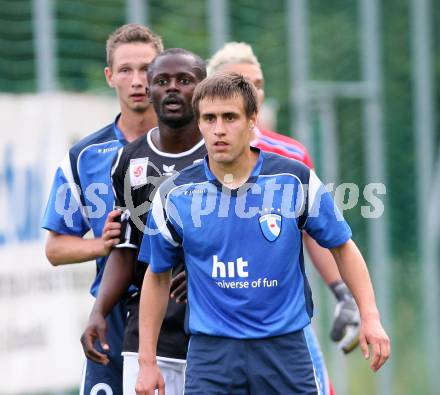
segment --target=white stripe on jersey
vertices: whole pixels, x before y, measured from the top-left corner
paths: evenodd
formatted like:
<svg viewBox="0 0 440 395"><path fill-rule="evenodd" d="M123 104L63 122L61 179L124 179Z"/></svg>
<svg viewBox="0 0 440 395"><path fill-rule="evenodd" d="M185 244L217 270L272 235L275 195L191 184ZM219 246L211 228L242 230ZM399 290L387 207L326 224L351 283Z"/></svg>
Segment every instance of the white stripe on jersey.
<svg viewBox="0 0 440 395"><path fill-rule="evenodd" d="M123 147L122 147L118 150L117 155L114 164L111 169L111 182L113 193L115 197L117 196L116 193L113 183L113 176L118 166L122 155Z"/></svg>
<svg viewBox="0 0 440 395"><path fill-rule="evenodd" d="M310 170L309 185L309 195L308 193L309 198L308 202L309 206L309 212L311 212L317 195L319 190L319 189L324 186L313 170ZM320 196L317 197L320 198Z"/></svg>
<svg viewBox="0 0 440 395"><path fill-rule="evenodd" d="M85 379L87 368L87 357L84 362L82 374L81 380L80 389L79 395L84 395Z"/></svg>
<svg viewBox="0 0 440 395"><path fill-rule="evenodd" d="M173 238L166 224L166 219L164 216L164 211L160 194L160 189L155 195L153 199L152 206L152 210L151 214L157 226L159 231L166 241L168 241L171 245L175 247L180 246Z"/></svg>
<svg viewBox="0 0 440 395"><path fill-rule="evenodd" d="M159 133L159 131L158 127L157 127L150 130L147 135L147 142L150 148L158 155L164 157L174 158L178 158L188 156L193 153L197 150L202 146L204 145L204 141L203 139L196 143L193 147L186 151L178 153L169 153L161 151L156 147L152 141L152 137L153 131L157 130Z"/></svg>

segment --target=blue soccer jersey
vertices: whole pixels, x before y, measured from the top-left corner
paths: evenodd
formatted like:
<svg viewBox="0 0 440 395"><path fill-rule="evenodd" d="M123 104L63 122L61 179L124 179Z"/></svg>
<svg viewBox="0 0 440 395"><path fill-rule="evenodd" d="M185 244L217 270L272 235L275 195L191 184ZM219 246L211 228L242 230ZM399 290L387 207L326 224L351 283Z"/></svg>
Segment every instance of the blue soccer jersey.
<svg viewBox="0 0 440 395"><path fill-rule="evenodd" d="M310 323L313 310L310 288L304 270L301 230L306 230L322 247L329 248L340 246L351 238L351 230L337 209L332 198L314 172L299 162L269 153L259 152L259 158L247 183L238 189L231 190L223 186L210 171L207 157L203 162L188 168L161 186L154 200L145 231L151 236L143 238L139 256L140 261L149 262L151 269L157 273L168 271L184 257L187 272L188 306L187 330L192 334L203 334L241 339L250 338L262 338L290 333L303 328Z"/></svg>
<svg viewBox="0 0 440 395"><path fill-rule="evenodd" d="M115 122L81 140L71 148L57 170L54 179L42 223L42 228L62 234L72 235L81 237L91 229L95 237L100 237L108 214L113 209L114 201L111 179L111 168L117 150L127 143L121 132L116 126L117 118ZM107 257L101 257L96 260L97 268L96 277L91 287L91 293L96 297Z"/></svg>

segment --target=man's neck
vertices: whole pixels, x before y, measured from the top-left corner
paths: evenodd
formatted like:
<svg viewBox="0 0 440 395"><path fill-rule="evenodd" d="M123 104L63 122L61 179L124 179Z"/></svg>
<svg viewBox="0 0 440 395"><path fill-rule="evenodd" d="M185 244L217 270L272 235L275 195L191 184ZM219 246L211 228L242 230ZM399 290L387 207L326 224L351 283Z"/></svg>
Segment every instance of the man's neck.
<svg viewBox="0 0 440 395"><path fill-rule="evenodd" d="M238 160L230 163L215 162L212 158L209 158L209 162L210 170L218 180L220 182L227 187L231 189L235 189L240 187L245 184L248 180L254 167L258 160L259 154L256 152L249 149L238 158Z"/></svg>
<svg viewBox="0 0 440 395"><path fill-rule="evenodd" d="M180 128L172 128L159 121L159 131L151 135L152 141L156 148L162 152L171 153L181 153L189 150L194 147L197 143L201 141L202 137L195 122L192 122Z"/></svg>
<svg viewBox="0 0 440 395"><path fill-rule="evenodd" d="M121 131L127 141L130 142L144 135L151 129L157 125L157 118L153 106L149 106L146 112L141 113L137 113L132 111L122 111L121 115L118 120L117 125Z"/></svg>

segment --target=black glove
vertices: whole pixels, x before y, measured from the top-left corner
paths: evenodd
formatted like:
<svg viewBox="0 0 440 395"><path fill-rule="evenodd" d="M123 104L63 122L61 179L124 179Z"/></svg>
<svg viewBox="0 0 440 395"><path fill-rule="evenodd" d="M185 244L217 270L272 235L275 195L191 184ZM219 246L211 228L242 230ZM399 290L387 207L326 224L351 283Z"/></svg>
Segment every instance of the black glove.
<svg viewBox="0 0 440 395"><path fill-rule="evenodd" d="M338 301L335 309L334 318L330 335L331 339L335 342L338 342L338 347L345 353L351 352L359 343L360 317L358 308L354 299L350 291L343 281L338 281L330 284L330 288Z"/></svg>

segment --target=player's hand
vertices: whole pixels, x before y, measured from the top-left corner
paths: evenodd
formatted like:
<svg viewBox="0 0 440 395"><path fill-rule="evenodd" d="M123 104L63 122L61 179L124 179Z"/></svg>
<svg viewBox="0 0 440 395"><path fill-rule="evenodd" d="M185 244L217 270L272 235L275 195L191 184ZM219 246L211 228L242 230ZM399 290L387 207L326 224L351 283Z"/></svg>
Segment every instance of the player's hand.
<svg viewBox="0 0 440 395"><path fill-rule="evenodd" d="M165 383L163 377L159 368L155 363L155 365L143 366L140 362L139 367L139 371L136 384L135 389L137 395L155 395L155 390L158 389L158 395L165 395Z"/></svg>
<svg viewBox="0 0 440 395"><path fill-rule="evenodd" d="M96 312L92 312L92 313L89 319L88 325L82 335L80 340L86 357L93 361L104 365L108 364L109 360L108 356L104 353L109 351L109 346L106 340L106 335L107 325L104 316ZM98 351L95 346L98 340L103 352Z"/></svg>
<svg viewBox="0 0 440 395"><path fill-rule="evenodd" d="M378 317L379 316L366 320L362 320L359 339L360 339L360 346L363 354L366 359L370 359L370 367L375 373L386 362L390 355L391 349L390 339L383 328Z"/></svg>
<svg viewBox="0 0 440 395"><path fill-rule="evenodd" d="M359 343L360 319L359 310L353 297L347 286L341 281L329 285L338 302L335 309L334 318L331 330L330 336L332 340L339 343L338 346L344 353L348 353L355 349Z"/></svg>
<svg viewBox="0 0 440 395"><path fill-rule="evenodd" d="M186 271L182 271L174 277L173 277L171 281L170 292L170 298L175 299L176 303L182 303L182 304L187 302L187 290L186 275Z"/></svg>
<svg viewBox="0 0 440 395"><path fill-rule="evenodd" d="M121 210L115 209L109 213L105 222L102 234L101 239L103 243L103 256L107 256L111 251L112 247L120 243L121 223L117 219L121 214Z"/></svg>

